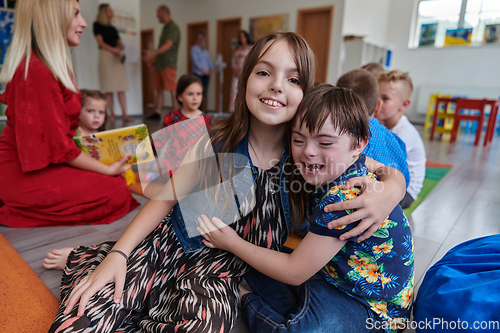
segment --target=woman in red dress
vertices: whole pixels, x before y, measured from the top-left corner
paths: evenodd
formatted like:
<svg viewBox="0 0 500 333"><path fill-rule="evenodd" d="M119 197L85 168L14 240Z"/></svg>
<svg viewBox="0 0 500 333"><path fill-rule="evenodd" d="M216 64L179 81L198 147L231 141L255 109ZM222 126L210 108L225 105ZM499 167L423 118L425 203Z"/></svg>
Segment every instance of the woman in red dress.
<svg viewBox="0 0 500 333"><path fill-rule="evenodd" d="M87 25L81 14L77 0L18 0L16 6L15 32L0 77L0 81L7 84L5 93L0 96L0 102L7 104L7 122L0 139L0 224L13 227L28 227L110 223L137 207L138 203L132 196L120 174L126 171L125 159L108 166L88 156L77 147L72 138L77 128L81 105L81 95L75 84L69 47L79 45L81 32Z"/></svg>

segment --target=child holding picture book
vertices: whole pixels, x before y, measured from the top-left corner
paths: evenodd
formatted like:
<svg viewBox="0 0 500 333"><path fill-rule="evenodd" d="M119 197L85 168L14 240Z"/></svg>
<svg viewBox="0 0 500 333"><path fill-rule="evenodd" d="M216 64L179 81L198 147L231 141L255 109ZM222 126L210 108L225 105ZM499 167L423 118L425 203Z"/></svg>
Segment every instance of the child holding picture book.
<svg viewBox="0 0 500 333"><path fill-rule="evenodd" d="M327 227L328 222L349 214L352 210L323 212L326 205L353 199L361 192L357 187L343 191L342 186L353 177L370 177L365 162L365 156L361 154L367 143L370 131L366 108L361 98L350 90L329 85L320 85L306 94L287 130L287 136L292 152L290 188L292 223L297 223L306 218L310 221L310 231L291 254L276 251L253 244L240 237L234 230L215 217L211 220L204 215L198 219L200 225L198 229L206 239L202 242L208 247L228 250L270 278L262 276L257 295L241 288L241 304L251 332L372 332L370 325L379 332L398 332L409 318L413 292L413 252L412 237L409 225L400 206L396 207L373 236L357 244L356 237L343 241L339 239L341 234L354 227L355 223L331 229ZM331 321L316 322L322 310L317 302L326 298L333 304L329 308Z"/></svg>
<svg viewBox="0 0 500 333"><path fill-rule="evenodd" d="M79 126L76 132L75 136L83 136L93 134L105 130L107 102L105 95L99 91L82 89L81 92L82 96L81 103L82 107L79 119Z"/></svg>
<svg viewBox="0 0 500 333"><path fill-rule="evenodd" d="M107 115L106 111L107 107L107 102L106 95L99 91L93 90L81 89L82 98L81 102L82 106L79 121L79 126L76 132L75 136L85 136L97 133L106 129L106 121ZM136 176L132 169L128 169L124 174L127 185L135 184L136 180Z"/></svg>

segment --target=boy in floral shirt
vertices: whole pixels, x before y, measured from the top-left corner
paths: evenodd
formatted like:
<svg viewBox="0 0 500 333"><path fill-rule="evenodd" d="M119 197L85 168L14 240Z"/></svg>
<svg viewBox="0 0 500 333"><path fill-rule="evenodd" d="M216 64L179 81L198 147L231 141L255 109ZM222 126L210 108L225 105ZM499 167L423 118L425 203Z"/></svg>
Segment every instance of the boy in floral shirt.
<svg viewBox="0 0 500 333"><path fill-rule="evenodd" d="M373 236L360 243L356 242L356 237L348 240L338 239L347 230L355 227L355 223L333 229L328 228L328 222L346 215L352 211L325 212L324 208L330 204L352 199L360 193L359 188L343 189L343 185L352 177L370 176L365 165L366 157L361 154L367 143L370 134L367 109L360 98L350 90L329 85L322 85L314 88L305 95L290 126L290 143L293 159L290 181L292 219L296 223L308 218L311 229L294 251L290 254L259 247L244 240L217 218L209 219L205 216L201 216L199 230L205 238L205 245L230 251L267 276L265 291L259 289L259 296L242 289L241 303L251 331L264 332L401 332L410 315L413 293L413 247L411 230L400 206L396 207ZM331 322L317 321L320 311L329 311Z"/></svg>

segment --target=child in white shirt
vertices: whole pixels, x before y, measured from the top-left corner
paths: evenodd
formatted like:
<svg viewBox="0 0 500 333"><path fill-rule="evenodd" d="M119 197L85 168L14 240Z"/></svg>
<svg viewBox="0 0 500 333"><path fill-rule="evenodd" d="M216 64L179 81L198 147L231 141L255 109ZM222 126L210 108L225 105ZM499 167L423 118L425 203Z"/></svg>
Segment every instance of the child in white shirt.
<svg viewBox="0 0 500 333"><path fill-rule="evenodd" d="M413 87L411 79L407 73L396 70L378 76L380 96L383 102L381 110L376 117L385 126L403 140L406 146L407 154L407 162L410 175L410 183L407 189L406 195L400 203L403 209L409 207L417 197L422 187L425 176L426 155L424 145L420 135L416 128L411 124L407 117L403 114L410 104Z"/></svg>

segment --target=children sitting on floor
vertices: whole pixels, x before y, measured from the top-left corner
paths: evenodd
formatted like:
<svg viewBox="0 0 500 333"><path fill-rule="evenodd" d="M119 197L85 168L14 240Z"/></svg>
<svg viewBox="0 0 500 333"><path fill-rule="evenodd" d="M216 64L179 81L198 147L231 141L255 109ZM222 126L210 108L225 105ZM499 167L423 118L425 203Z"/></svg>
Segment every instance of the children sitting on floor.
<svg viewBox="0 0 500 333"><path fill-rule="evenodd" d="M379 89L382 102L382 107L380 112L375 117L390 130L403 140L406 146L408 167L410 175L410 182L405 196L400 204L404 208L409 207L417 197L422 187L425 176L426 166L426 157L424 144L418 131L410 122L407 117L403 114L410 104L413 87L412 82L408 74L398 70L396 70L378 76Z"/></svg>
<svg viewBox="0 0 500 333"><path fill-rule="evenodd" d="M331 323L325 322L320 331L353 332L371 332L369 325L381 332L401 332L410 315L413 292L413 250L411 230L401 208L397 206L373 236L358 244L355 237L345 241L340 241L339 236L348 229L353 228L353 224L332 229L327 228L328 221L347 215L350 211L323 212L326 205L355 198L361 191L357 188L340 190L351 177L370 176L365 165L365 156L361 154L368 140L370 130L367 111L362 100L350 90L329 85L320 85L307 92L288 128L289 145L292 151L290 193L293 221L297 223L307 218L311 222L310 231L291 254L257 246L245 240L215 216L211 221L205 214L198 219L205 246L230 251L267 276L267 293L256 295L241 287L241 304L252 332L309 332L318 330L310 326L316 311L322 311L314 304L324 297L337 307L330 313Z"/></svg>
<svg viewBox="0 0 500 333"><path fill-rule="evenodd" d="M364 102L370 117L369 122L371 137L366 147L363 151L363 154L386 165L397 169L405 176L406 182L406 186L408 187L410 179L407 162L407 156L405 143L396 135L390 131L384 126L379 124L378 120L374 118L380 111L382 103L380 99L378 84L375 75L364 69L357 69L346 73L339 78L336 86L350 89L360 97Z"/></svg>

